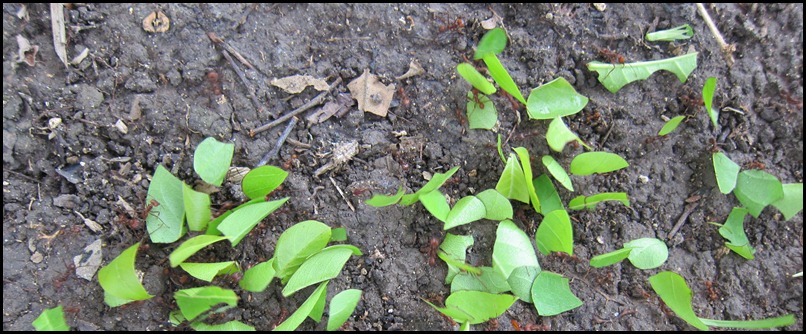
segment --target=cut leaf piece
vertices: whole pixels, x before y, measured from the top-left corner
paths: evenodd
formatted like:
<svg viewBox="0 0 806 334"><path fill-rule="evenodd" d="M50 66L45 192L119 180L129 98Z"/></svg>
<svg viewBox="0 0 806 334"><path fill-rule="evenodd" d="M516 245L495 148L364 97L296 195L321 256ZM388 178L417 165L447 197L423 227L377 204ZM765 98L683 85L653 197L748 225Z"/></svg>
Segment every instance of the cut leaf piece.
<svg viewBox="0 0 806 334"><path fill-rule="evenodd" d="M664 30L657 31L649 33L645 36L648 41L670 41L688 39L692 37L694 33L692 28L689 24L685 24L680 26Z"/></svg>
<svg viewBox="0 0 806 334"><path fill-rule="evenodd" d="M189 186L183 183L183 198L188 225L191 231L200 231L205 230L211 217L210 198L209 194L195 191Z"/></svg>
<svg viewBox="0 0 806 334"><path fill-rule="evenodd" d="M484 218L486 214L486 210L483 202L476 197L471 195L463 198L456 202L454 206L448 214L445 220L444 231L454 227L463 225Z"/></svg>
<svg viewBox="0 0 806 334"><path fill-rule="evenodd" d="M682 120L685 119L685 115L681 115L673 118L666 122L660 131L659 130L658 136L664 136L670 133L676 129L679 125Z"/></svg>
<svg viewBox="0 0 806 334"><path fill-rule="evenodd" d="M403 196L404 196L405 192L404 187L400 186L396 194L391 196L383 195L375 195L364 203L368 205L375 207L383 207L391 205L398 203Z"/></svg>
<svg viewBox="0 0 806 334"><path fill-rule="evenodd" d="M738 175L736 187L733 192L737 198L748 210L753 217L758 218L761 212L766 206L779 200L784 196L782 184L776 177L764 171L758 170L747 170L742 172Z"/></svg>
<svg viewBox="0 0 806 334"><path fill-rule="evenodd" d="M740 166L731 160L722 152L717 152L712 154L713 165L718 186L720 190L723 194L727 194L734 190L740 169Z"/></svg>
<svg viewBox="0 0 806 334"><path fill-rule="evenodd" d="M541 203L541 209L545 212L551 212L557 210L565 210L560 198L552 182L546 174L544 174L534 179L533 184L536 190L536 194Z"/></svg>
<svg viewBox="0 0 806 334"><path fill-rule="evenodd" d="M624 248L611 252L595 256L590 260L590 266L596 268L600 268L614 264L619 262L627 258L631 252L631 248Z"/></svg>
<svg viewBox="0 0 806 334"><path fill-rule="evenodd" d="M306 259L290 278L282 291L283 295L287 297L300 290L308 286L334 278L338 275L351 255L361 255L361 252L356 247L349 245L337 245L326 248Z"/></svg>
<svg viewBox="0 0 806 334"><path fill-rule="evenodd" d="M149 186L147 198L155 200L159 205L153 207L146 218L147 228L151 241L155 243L171 243L182 237L186 231L184 223L185 215L185 209L183 197L183 182L174 176L166 169L162 165L158 165L151 182Z"/></svg>
<svg viewBox="0 0 806 334"><path fill-rule="evenodd" d="M134 267L136 254L140 243L138 242L124 251L106 266L100 269L98 273L98 279L101 286L104 290L104 301L111 307L116 307L134 301L149 299L154 296L148 294L139 279Z"/></svg>
<svg viewBox="0 0 806 334"><path fill-rule="evenodd" d="M509 199L513 199L528 204L529 202L529 192L526 183L526 179L523 170L518 162L514 153L510 153L510 155L506 162L505 168L500 177L495 189L504 196Z"/></svg>
<svg viewBox="0 0 806 334"><path fill-rule="evenodd" d="M506 219L512 219L513 215L513 211L512 206L509 200L494 189L488 189L476 195L477 198L484 204L486 212L484 219L500 221Z"/></svg>
<svg viewBox="0 0 806 334"><path fill-rule="evenodd" d="M720 227L718 231L721 236L729 241L725 243L727 247L746 259L750 260L754 259L755 250L751 245L745 233L743 225L745 218L748 213L748 210L744 208L733 208L726 220L725 224Z"/></svg>
<svg viewBox="0 0 806 334"><path fill-rule="evenodd" d="M350 289L339 292L331 299L329 307L329 316L327 326L327 331L334 331L340 328L352 314L361 298L362 291L357 289Z"/></svg>
<svg viewBox="0 0 806 334"><path fill-rule="evenodd" d="M230 143L221 143L212 137L208 137L199 144L194 153L193 169L199 175L201 179L210 184L216 186L221 186L229 168L234 152L235 145Z"/></svg>
<svg viewBox="0 0 806 334"><path fill-rule="evenodd" d="M493 249L492 261L493 267L501 273L503 277L508 278L513 270L518 267L525 266L540 268L535 252L529 237L510 220L505 220L500 222L496 232L496 237Z"/></svg>
<svg viewBox="0 0 806 334"><path fill-rule="evenodd" d="M552 157L548 155L542 156L542 161L544 165L552 176L561 184L567 189L573 192L574 191L572 183L570 178L561 165Z"/></svg>
<svg viewBox="0 0 806 334"><path fill-rule="evenodd" d="M588 98L576 92L576 91L566 79L559 77L532 90L526 102L527 111L530 119L548 119L575 114L584 108L588 102Z"/></svg>
<svg viewBox="0 0 806 334"><path fill-rule="evenodd" d="M273 201L253 204L243 207L235 211L220 223L217 228L220 231L230 240L233 247L237 245L252 229L266 217L285 203L289 198L287 197L282 199Z"/></svg>
<svg viewBox="0 0 806 334"><path fill-rule="evenodd" d="M586 152L575 156L570 165L570 173L577 175L590 175L596 173L606 173L618 170L630 166L623 158L616 154L607 152Z"/></svg>
<svg viewBox="0 0 806 334"><path fill-rule="evenodd" d="M451 292L464 291L481 291L496 294L510 291L510 288L505 278L500 275L502 274L491 267L480 267L481 274L477 274L468 272L460 272L453 280L451 284Z"/></svg>
<svg viewBox="0 0 806 334"><path fill-rule="evenodd" d="M290 277L305 260L307 258L313 254L318 252L324 248L330 239L331 233L331 229L326 225L320 222L312 220L308 220L295 224L282 233L278 239L275 249L274 258L274 267L276 271L276 276L281 279L284 285Z"/></svg>
<svg viewBox="0 0 806 334"><path fill-rule="evenodd" d="M705 107L712 122L715 128L718 126L718 119L719 115L718 110L712 108L713 99L715 88L716 88L717 80L715 77L709 77L703 87L702 95Z"/></svg>
<svg viewBox="0 0 806 334"><path fill-rule="evenodd" d="M522 103L526 104L526 100L522 95L516 84L495 54L488 54L483 57L483 59L488 68L490 74L496 83L505 91Z"/></svg>
<svg viewBox="0 0 806 334"><path fill-rule="evenodd" d="M180 267L192 276L198 279L210 282L218 275L228 275L240 271L235 261L227 261L229 262L205 263L196 263L184 262L180 264Z"/></svg>
<svg viewBox="0 0 806 334"><path fill-rule="evenodd" d="M663 301L676 315L696 328L702 330L708 330L708 328L696 315L693 310L691 302L692 298L692 293L685 281L681 276L673 272L665 271L649 277L649 282L655 292L660 296Z"/></svg>
<svg viewBox="0 0 806 334"><path fill-rule="evenodd" d="M476 89L482 93L486 95L490 95L495 93L496 89L494 85L485 78L482 74L478 72L474 66L468 63L462 63L457 65L457 72L468 82Z"/></svg>
<svg viewBox="0 0 806 334"><path fill-rule="evenodd" d="M783 316L758 320L739 320L735 321L725 320L718 320L699 318L705 325L716 327L750 329L763 329L789 326L795 323L795 318L793 314L788 314Z"/></svg>
<svg viewBox="0 0 806 334"><path fill-rule="evenodd" d="M246 291L257 292L263 292L271 282L275 275L275 271L273 267L274 258L258 264L251 268L246 270L242 278L239 282L239 286Z"/></svg>
<svg viewBox="0 0 806 334"><path fill-rule="evenodd" d="M534 281L541 270L539 267L525 266L514 268L507 280L511 290L517 297L527 303L532 303L532 299L531 292Z"/></svg>
<svg viewBox="0 0 806 334"><path fill-rule="evenodd" d="M172 252L169 256L171 267L176 267L201 249L216 242L227 239L228 237L211 235L198 235L184 242Z"/></svg>
<svg viewBox="0 0 806 334"><path fill-rule="evenodd" d="M456 322L472 324L479 324L502 315L517 299L515 296L504 294L494 294L478 291L457 291L446 298L444 308L438 307L427 301L426 302L440 312L450 317Z"/></svg>
<svg viewBox="0 0 806 334"><path fill-rule="evenodd" d="M779 200L771 204L775 207L783 214L786 220L789 220L802 210L803 206L803 183L797 183L795 184L784 184L782 185L784 196Z"/></svg>
<svg viewBox="0 0 806 334"><path fill-rule="evenodd" d="M652 61L640 62L625 64L611 64L594 61L587 64L588 70L598 72L598 79L611 93L615 93L628 83L639 80L644 80L658 70L665 70L671 72L677 76L681 83L685 82L689 76L697 66L697 52L676 57Z"/></svg>
<svg viewBox="0 0 806 334"><path fill-rule="evenodd" d="M272 330L275 331L291 331L296 330L303 321L321 304L323 299L326 298L327 284L328 286L329 281L325 281L318 286L298 309L293 313L282 323Z"/></svg>
<svg viewBox="0 0 806 334"><path fill-rule="evenodd" d="M492 129L498 120L497 111L493 103L486 95L476 94L475 96L472 91L467 94L468 101L467 102L467 109L468 127L471 129Z"/></svg>
<svg viewBox="0 0 806 334"><path fill-rule="evenodd" d="M474 54L474 60L478 60L488 55L496 55L502 52L506 46L508 39L505 30L502 28L495 28L490 30L483 36L479 42L475 53Z"/></svg>
<svg viewBox="0 0 806 334"><path fill-rule="evenodd" d="M441 187L459 168L458 166L452 168L445 173L435 173L429 181L420 189L416 192L412 194L404 195L400 202L401 205L406 206L411 205L418 201L420 195L428 193Z"/></svg>
<svg viewBox="0 0 806 334"><path fill-rule="evenodd" d="M560 252L564 252L573 256L573 229L570 220L570 218L565 210L555 210L545 215L542 221L538 227L535 236L537 246L539 251L545 255L555 251Z"/></svg>
<svg viewBox="0 0 806 334"><path fill-rule="evenodd" d="M582 301L571 292L568 279L558 274L546 271L542 271L535 279L531 290L532 296L532 300L539 315L544 316L552 316L578 307L582 305Z"/></svg>
<svg viewBox="0 0 806 334"><path fill-rule="evenodd" d="M175 293L175 297L177 305L187 321L191 321L214 306L220 303L224 303L230 306L236 306L238 298L234 291L214 286L202 287L180 290Z"/></svg>
<svg viewBox="0 0 806 334"><path fill-rule="evenodd" d="M449 205L447 200L441 192L437 189L426 194L421 195L419 200L428 211L436 218L444 223L446 220L451 209Z"/></svg>
<svg viewBox="0 0 806 334"><path fill-rule="evenodd" d="M618 201L625 205L629 207L630 203L626 193L622 192L614 192L610 193L602 193L591 196L585 196L581 195L574 198L569 202L569 209L574 210L579 210L586 209L591 210L595 208L597 204L601 202L608 201Z"/></svg>
<svg viewBox="0 0 806 334"><path fill-rule="evenodd" d="M520 160L523 173L526 183L527 188L532 205L536 212L541 213L541 208L539 200L536 195L536 191L533 182L528 181L533 179L533 175L531 167L531 161L530 156L527 149L523 147L516 147L518 148L513 148Z"/></svg>
<svg viewBox="0 0 806 334"><path fill-rule="evenodd" d="M444 253L446 257L451 259L455 262L461 263L465 263L467 249L475 244L472 236L455 235L448 232L439 247L440 253ZM460 272L460 268L447 261L448 267L448 271L445 282L446 284L450 284L455 275Z"/></svg>
<svg viewBox="0 0 806 334"><path fill-rule="evenodd" d="M251 326L236 320L234 320L221 324L207 324L200 321L195 321L190 324L190 327L196 331L213 331L217 332L244 331L255 331L255 328Z"/></svg>
<svg viewBox="0 0 806 334"><path fill-rule="evenodd" d="M641 238L630 241L624 244L624 248L629 248L631 251L628 258L634 266L640 269L651 269L659 267L668 259L668 248L664 242L655 238Z"/></svg>
<svg viewBox="0 0 806 334"><path fill-rule="evenodd" d="M31 323L37 331L69 331L70 329L64 318L63 305L58 306L50 309L46 309Z"/></svg>
<svg viewBox="0 0 806 334"><path fill-rule="evenodd" d="M557 152L562 152L567 143L575 140L580 144L590 150L592 148L586 144L573 132L565 124L561 117L555 117L550 123L546 133L546 137L548 144L551 148L553 150Z"/></svg>
<svg viewBox="0 0 806 334"><path fill-rule="evenodd" d="M252 170L244 176L241 183L244 193L251 199L263 198L281 185L288 176L289 173L275 166L265 165Z"/></svg>

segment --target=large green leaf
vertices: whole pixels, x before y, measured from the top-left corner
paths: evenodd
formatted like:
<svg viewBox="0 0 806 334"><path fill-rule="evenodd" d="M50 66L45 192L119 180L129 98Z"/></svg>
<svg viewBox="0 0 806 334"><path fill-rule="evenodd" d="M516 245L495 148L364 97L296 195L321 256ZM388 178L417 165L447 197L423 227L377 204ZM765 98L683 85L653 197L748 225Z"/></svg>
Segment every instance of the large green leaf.
<svg viewBox="0 0 806 334"><path fill-rule="evenodd" d="M493 84L486 79L472 64L466 63L462 63L457 65L457 72L476 89L484 94L488 95L493 94L497 91Z"/></svg>
<svg viewBox="0 0 806 334"><path fill-rule="evenodd" d="M622 169L630 165L619 155L612 153L598 151L600 152L586 152L575 156L570 165L570 173L577 175L590 175L596 173L606 173Z"/></svg>
<svg viewBox="0 0 806 334"><path fill-rule="evenodd" d="M731 160L722 152L717 152L712 154L713 165L718 186L720 190L723 194L727 194L734 190L740 170L740 166Z"/></svg>
<svg viewBox="0 0 806 334"><path fill-rule="evenodd" d="M136 254L140 244L139 242L125 250L106 266L102 268L98 271L98 279L101 286L104 290L104 301L111 307L116 307L134 301L149 299L154 296L148 294L139 279L134 267Z"/></svg>
<svg viewBox="0 0 806 334"><path fill-rule="evenodd" d="M513 270L518 267L527 266L540 268L535 252L529 237L510 220L505 220L500 222L496 232L496 237L493 249L492 261L493 267L501 273L503 277L508 278Z"/></svg>
<svg viewBox="0 0 806 334"><path fill-rule="evenodd" d="M755 250L751 245L745 233L743 225L745 218L748 213L748 210L744 208L733 208L728 217L725 223L718 231L721 236L729 241L725 243L727 247L746 259L750 260L754 259Z"/></svg>
<svg viewBox="0 0 806 334"><path fill-rule="evenodd" d="M208 137L199 144L194 153L194 169L201 179L210 184L217 186L221 186L229 168L233 155L235 145L230 143L223 143L219 142L214 138Z"/></svg>
<svg viewBox="0 0 806 334"><path fill-rule="evenodd" d="M426 302L440 312L460 323L479 324L499 316L505 312L518 298L507 294L494 294L478 291L457 291L446 298L444 308L438 307L427 301Z"/></svg>
<svg viewBox="0 0 806 334"><path fill-rule="evenodd" d="M539 273L534 281L531 292L533 302L537 311L540 316L552 316L578 307L582 305L582 301L571 292L568 279L558 274L546 271L543 271Z"/></svg>
<svg viewBox="0 0 806 334"><path fill-rule="evenodd" d="M202 287L179 290L174 294L177 305L185 318L190 321L218 304L223 303L233 307L237 304L238 298L234 291L227 289L223 289L216 286L210 286L206 287Z"/></svg>
<svg viewBox="0 0 806 334"><path fill-rule="evenodd" d="M288 175L288 172L274 166L266 165L254 169L245 175L241 183L243 191L250 199L254 199L264 197L281 185Z"/></svg>
<svg viewBox="0 0 806 334"><path fill-rule="evenodd" d="M528 114L531 119L553 119L557 117L572 115L582 110L587 104L589 100L588 98L576 92L576 91L566 79L559 77L532 90L529 95L526 105Z"/></svg>
<svg viewBox="0 0 806 334"><path fill-rule="evenodd" d="M634 266L640 269L651 269L659 267L668 259L668 248L664 242L656 238L641 238L630 241L624 244L624 248L631 249L628 258Z"/></svg>
<svg viewBox="0 0 806 334"><path fill-rule="evenodd" d="M205 230L211 217L210 198L209 194L195 191L189 186L183 183L183 198L188 225L189 229L192 231L200 231Z"/></svg>
<svg viewBox="0 0 806 334"><path fill-rule="evenodd" d="M216 242L227 239L225 236L205 235L198 235L184 242L169 255L170 263L171 267L176 267L201 249Z"/></svg>
<svg viewBox="0 0 806 334"><path fill-rule="evenodd" d="M778 209L784 216L786 220L789 220L802 210L803 206L803 183L797 183L795 184L784 184L782 185L784 196L779 200L771 204Z"/></svg>
<svg viewBox="0 0 806 334"><path fill-rule="evenodd" d="M64 318L63 305L58 306L50 309L46 309L31 323L37 331L69 331L70 329Z"/></svg>
<svg viewBox="0 0 806 334"><path fill-rule="evenodd" d="M526 104L526 100L522 95L519 89L503 65L495 54L488 54L483 57L483 59L488 68L490 74L496 83L505 91L522 103Z"/></svg>
<svg viewBox="0 0 806 334"><path fill-rule="evenodd" d="M697 52L676 57L652 61L640 62L624 64L611 64L594 61L587 64L588 69L598 73L598 79L610 92L615 93L625 85L634 81L647 79L653 73L660 70L665 70L671 72L676 75L680 82L685 82L689 76L697 66Z"/></svg>
<svg viewBox="0 0 806 334"><path fill-rule="evenodd" d="M545 255L555 251L560 252L564 252L573 256L573 229L570 220L570 218L565 210L560 209L551 212L545 215L535 234L536 243L539 251Z"/></svg>
<svg viewBox="0 0 806 334"><path fill-rule="evenodd" d="M561 165L552 157L548 155L542 156L542 161L544 165L552 176L561 184L567 189L573 192L574 190L572 183L570 178Z"/></svg>
<svg viewBox="0 0 806 334"><path fill-rule="evenodd" d="M766 206L775 202L784 197L783 187L780 181L774 176L764 171L758 170L747 170L739 173L736 186L733 192L737 198L748 210L750 214L757 218Z"/></svg>
<svg viewBox="0 0 806 334"><path fill-rule="evenodd" d="M708 330L708 328L696 315L693 310L691 302L692 298L692 293L685 281L681 276L673 272L665 271L649 277L649 282L653 289L661 298L666 305L679 317L698 329L703 330Z"/></svg>
<svg viewBox="0 0 806 334"><path fill-rule="evenodd" d="M291 331L296 330L299 325L317 308L322 304L327 294L327 285L330 281L325 281L319 285L315 291L307 298L303 304L282 323L272 330L275 331Z"/></svg>
<svg viewBox="0 0 806 334"><path fill-rule="evenodd" d="M275 275L285 284L290 277L305 260L307 258L323 249L327 244L330 239L331 233L331 229L326 225L317 221L309 220L295 224L282 233L278 239L275 250L274 257L274 267L276 271Z"/></svg>
<svg viewBox="0 0 806 334"><path fill-rule="evenodd" d="M308 286L334 278L338 275L351 255L363 255L356 247L349 245L336 245L324 249L305 260L290 278L282 291L283 295L287 297L300 290Z"/></svg>
<svg viewBox="0 0 806 334"><path fill-rule="evenodd" d="M506 165L500 177L495 189L507 198L516 200L525 203L529 204L529 193L523 171L514 153L510 153L510 155L506 162Z"/></svg>
<svg viewBox="0 0 806 334"><path fill-rule="evenodd" d="M454 206L448 214L445 220L444 231L454 227L463 225L484 218L486 214L486 210L483 202L476 197L471 195L463 198L456 202Z"/></svg>
<svg viewBox="0 0 806 334"><path fill-rule="evenodd" d="M350 289L339 292L331 299L329 307L329 316L327 326L327 331L334 331L340 328L352 314L361 298L362 291L357 289Z"/></svg>
<svg viewBox="0 0 806 334"><path fill-rule="evenodd" d="M287 197L283 199L267 202L258 203L246 206L235 211L220 223L217 228L221 232L228 237L231 242L233 247L237 245L258 223L285 203L289 198Z"/></svg>
<svg viewBox="0 0 806 334"><path fill-rule="evenodd" d="M243 277L239 282L239 286L246 291L257 292L263 292L275 276L275 270L273 266L274 259L273 258L265 262L262 262L245 271Z"/></svg>
<svg viewBox="0 0 806 334"><path fill-rule="evenodd" d="M183 196L183 189L184 183L173 175L166 169L162 165L158 165L157 169L149 186L147 198L155 200L159 205L152 207L150 214L146 217L147 227L151 241L155 243L171 243L183 236L186 231L184 223L185 213L185 208Z"/></svg>

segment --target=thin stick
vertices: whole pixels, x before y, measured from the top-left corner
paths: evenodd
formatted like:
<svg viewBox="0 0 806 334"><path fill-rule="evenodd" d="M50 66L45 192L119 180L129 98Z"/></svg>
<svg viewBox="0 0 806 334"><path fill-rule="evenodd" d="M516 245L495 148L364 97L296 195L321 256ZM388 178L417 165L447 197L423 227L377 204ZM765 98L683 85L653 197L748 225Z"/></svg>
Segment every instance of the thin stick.
<svg viewBox="0 0 806 334"><path fill-rule="evenodd" d="M285 129L277 140L276 144L272 150L266 153L256 166L259 167L265 165L270 159L274 157L278 154L281 147L292 130L298 121L298 117L292 117Z"/></svg>
<svg viewBox="0 0 806 334"><path fill-rule="evenodd" d="M216 34L212 32L207 33L209 39L216 45L222 47L221 51L224 56L229 62L243 84L246 88L248 95L257 109L258 114L264 113L264 109L257 99L244 74L236 64L223 40L219 38Z"/></svg>
<svg viewBox="0 0 806 334"><path fill-rule="evenodd" d="M735 61L735 60L732 54L735 50L735 46L726 43L724 39L702 3L696 3L696 6L700 15L702 16L706 24L717 41L729 67L732 67Z"/></svg>
<svg viewBox="0 0 806 334"><path fill-rule="evenodd" d="M667 240L671 240L678 231L686 221L688 217L693 211L693 210L697 208L700 202L693 202L695 203L690 203L686 205L686 207L684 211L667 237Z"/></svg>
<svg viewBox="0 0 806 334"><path fill-rule="evenodd" d="M341 189L340 188L332 177L329 177L329 178L331 182L336 188L338 192L344 200L350 209L354 212L355 212L355 208L353 206L350 202L345 196Z"/></svg>
<svg viewBox="0 0 806 334"><path fill-rule="evenodd" d="M332 83L327 90L321 93L313 99L302 106L271 122L250 130L250 137L254 137L258 133L265 131L283 122L288 119L301 113L322 102L328 93L334 89L337 85L341 83L342 79L339 77Z"/></svg>

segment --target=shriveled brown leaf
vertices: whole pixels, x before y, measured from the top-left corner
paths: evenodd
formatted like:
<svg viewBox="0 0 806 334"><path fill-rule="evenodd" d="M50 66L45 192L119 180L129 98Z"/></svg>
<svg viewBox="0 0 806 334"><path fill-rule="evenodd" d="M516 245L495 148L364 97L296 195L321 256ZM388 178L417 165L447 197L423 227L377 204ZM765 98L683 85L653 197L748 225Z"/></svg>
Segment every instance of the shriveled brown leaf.
<svg viewBox="0 0 806 334"><path fill-rule="evenodd" d="M317 78L307 75L293 75L286 77L272 80L271 84L291 94L299 94L308 86L312 86L319 91L326 91L329 87L328 83L323 79Z"/></svg>
<svg viewBox="0 0 806 334"><path fill-rule="evenodd" d="M410 62L408 71L404 74L396 78L398 80L402 80L419 75L425 73L424 69L422 67L417 59L415 59Z"/></svg>
<svg viewBox="0 0 806 334"><path fill-rule="evenodd" d="M358 102L359 110L372 113L382 117L387 115L395 90L395 85L391 84L387 86L381 83L376 75L371 74L367 68L362 75L348 84L348 88L353 96Z"/></svg>

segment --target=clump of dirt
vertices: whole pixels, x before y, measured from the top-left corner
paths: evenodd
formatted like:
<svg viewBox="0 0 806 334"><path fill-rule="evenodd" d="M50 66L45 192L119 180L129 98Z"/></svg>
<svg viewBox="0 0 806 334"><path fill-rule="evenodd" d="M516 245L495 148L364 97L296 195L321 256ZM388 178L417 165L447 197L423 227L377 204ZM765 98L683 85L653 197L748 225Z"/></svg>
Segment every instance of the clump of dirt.
<svg viewBox="0 0 806 334"><path fill-rule="evenodd" d="M552 317L538 317L532 305L518 302L495 322L478 326L492 330L547 328L565 330L688 330L693 328L666 310L648 284L648 277L664 269L682 274L693 290L693 308L699 317L742 321L794 313L797 322L786 329L803 330L803 279L790 277L803 269L803 214L787 221L772 207L744 225L757 254L752 262L725 251L724 241L710 221L721 222L739 201L716 190L710 155L715 146L742 166L761 166L787 184L803 182L803 4L715 4L708 8L727 42L737 47L731 67L693 5L645 3L597 7L587 4L486 5L482 4L241 4L159 5L77 4L65 9L69 58L88 50L88 55L66 69L53 48L48 7L42 4L4 4L3 66L4 330L27 330L44 308L65 305L68 325L81 330L167 330L175 290L203 285L163 261L176 246L152 244L138 256L137 268L145 272L147 291L157 296L140 304L111 309L104 305L100 284L77 277L71 259L96 240L102 240L104 263L146 236L143 225L125 217L122 200L142 211L150 177L160 163L187 183L193 184L192 151L208 135L237 145L233 165L252 167L274 146L284 124L250 137L249 131L313 99L319 92L310 87L295 96L271 85L272 80L298 74L343 81L325 100L334 101L348 92L346 84L368 70L397 89L386 118L362 112L353 104L320 123L301 117L272 163L291 172L280 195L292 198L235 249L215 248L201 255L217 259L236 259L245 267L271 257L278 234L296 222L312 219L348 229L349 240L366 254L350 260L341 275L330 284L328 298L346 288L363 289L363 297L344 330L449 330L455 327L421 299L440 302L449 294L444 263L429 266L428 240L445 236L440 223L420 206L372 208L363 203L374 194L392 194L399 185L415 191L426 182L422 175L462 167L442 190L454 199L494 187L501 170L494 131L467 130L464 112L469 86L456 75L455 66L469 56L485 31L480 22L499 16L511 40L500 57L519 87L530 89L562 76L591 101L582 112L565 120L593 149L618 153L631 167L612 174L574 178L575 193L559 189L562 200L603 192L627 192L632 206L602 205L593 211L573 212L576 259L539 255L542 267L570 278L572 291L585 303L580 308ZM698 50L698 67L685 84L663 71L611 95L584 64L601 58L597 48L619 53L628 61L655 60ZM223 279L214 283L237 290L241 298L238 307L227 312L224 320L238 319L262 330L270 329L298 307L310 291L283 298L277 283L262 293L247 293ZM567 148L561 155L551 152L544 139L547 123L528 120L502 97L493 96L499 115L498 132L511 136L508 147L525 146L533 156L551 154L565 167L584 148ZM591 268L586 261L641 236L665 239L670 247L669 262L656 270L642 271L623 263L600 269ZM496 228L493 222L478 222L450 231L476 237L469 261L488 266ZM692 105L709 75L719 78L715 104L721 111L717 131L699 105ZM696 36L683 42L646 43L644 33L686 23L693 25ZM357 142L359 151L348 160L315 176L337 144ZM212 31L254 66L250 69L234 59L244 79L209 38ZM143 31L143 19L159 9L171 22L165 32ZM214 207L242 200L238 185L227 185L213 196ZM18 34L38 48L33 67L18 59ZM655 138L666 117L689 116L677 131L663 139ZM531 235L541 218L524 205L517 223ZM687 208L686 199L695 194L702 197L674 237L666 239ZM400 79L415 60L425 73ZM104 230L93 233L82 217L99 223ZM324 325L307 321L301 329L324 329Z"/></svg>

